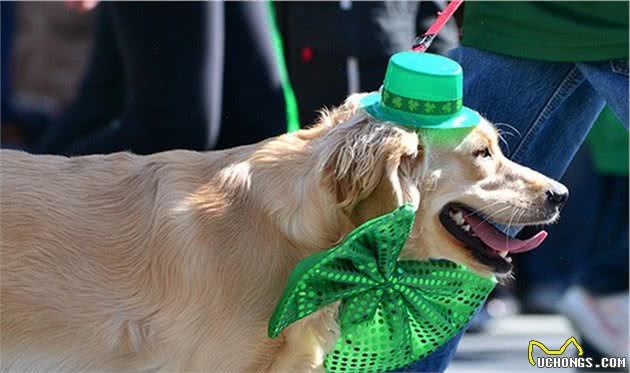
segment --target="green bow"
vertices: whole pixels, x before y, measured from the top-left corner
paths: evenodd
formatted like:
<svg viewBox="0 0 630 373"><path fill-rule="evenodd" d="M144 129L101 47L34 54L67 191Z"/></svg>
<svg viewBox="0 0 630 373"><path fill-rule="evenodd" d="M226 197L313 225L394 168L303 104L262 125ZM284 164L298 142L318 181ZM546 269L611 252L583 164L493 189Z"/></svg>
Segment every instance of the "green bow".
<svg viewBox="0 0 630 373"><path fill-rule="evenodd" d="M334 349L326 355L324 366L328 372L382 372L401 368L428 355L447 342L462 329L496 284L494 277L481 277L463 266L446 260L413 261L409 260L398 261L398 257L411 231L415 215L413 207L407 204L386 215L370 220L351 232L341 244L329 250L315 254L299 262L288 279L288 283L268 325L268 335L275 338L285 327L333 302L341 301L338 316L341 334Z"/></svg>

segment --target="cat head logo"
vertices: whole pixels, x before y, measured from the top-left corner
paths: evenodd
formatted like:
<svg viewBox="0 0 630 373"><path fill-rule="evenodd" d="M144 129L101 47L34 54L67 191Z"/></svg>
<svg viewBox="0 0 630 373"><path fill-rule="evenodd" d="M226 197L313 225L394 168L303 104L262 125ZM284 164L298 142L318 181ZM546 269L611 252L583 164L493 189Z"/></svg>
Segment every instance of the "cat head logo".
<svg viewBox="0 0 630 373"><path fill-rule="evenodd" d="M528 355L529 361L532 366L535 366L535 361L532 355L533 349L534 346L538 346L545 354L550 355L555 355L555 356L563 354L569 345L572 344L575 346L578 352L578 356L583 356L584 352L582 347L577 341L575 337L569 337L565 342L558 350L552 350L548 349L545 345L538 341L534 340L529 341L528 351Z"/></svg>

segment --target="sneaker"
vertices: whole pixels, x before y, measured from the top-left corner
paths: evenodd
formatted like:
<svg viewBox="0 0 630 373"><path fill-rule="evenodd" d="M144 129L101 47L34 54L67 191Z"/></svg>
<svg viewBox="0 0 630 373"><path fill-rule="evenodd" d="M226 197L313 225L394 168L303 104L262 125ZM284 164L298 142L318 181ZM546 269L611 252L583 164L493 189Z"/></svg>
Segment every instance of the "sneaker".
<svg viewBox="0 0 630 373"><path fill-rule="evenodd" d="M571 287L561 301L559 307L561 312L565 314L571 321L575 329L599 351L605 356L612 357L628 357L629 343L628 333L629 301L628 293L615 294L604 296L596 296L579 287Z"/></svg>

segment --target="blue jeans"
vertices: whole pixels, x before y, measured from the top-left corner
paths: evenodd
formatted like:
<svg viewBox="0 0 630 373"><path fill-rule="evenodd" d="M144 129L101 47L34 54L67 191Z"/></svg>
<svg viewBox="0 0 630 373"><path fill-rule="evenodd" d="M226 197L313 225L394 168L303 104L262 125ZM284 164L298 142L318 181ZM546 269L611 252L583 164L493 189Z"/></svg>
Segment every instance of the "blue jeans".
<svg viewBox="0 0 630 373"><path fill-rule="evenodd" d="M606 102L627 128L628 124L628 59L591 63L554 63L503 56L467 47L460 47L450 51L449 56L461 64L464 72L464 103L482 114L502 130L514 134L504 136L507 144L502 144L504 152L513 161L525 165L556 179L560 179ZM501 123L508 124L516 129L518 133L506 126Z"/></svg>
<svg viewBox="0 0 630 373"><path fill-rule="evenodd" d="M464 334L467 327L466 327L444 345L428 356L404 368L399 370L399 372L443 372L453 358L458 344ZM481 309L480 307L476 313Z"/></svg>
<svg viewBox="0 0 630 373"><path fill-rule="evenodd" d="M462 65L464 72L464 104L477 110L502 130L513 134L504 136L506 143L502 144L504 152L510 159L534 169L553 178L560 179L581 145L604 105L608 104L623 124L628 128L628 59L588 63L553 63L502 56L472 48L460 47L451 51L450 56ZM621 238L627 236L627 219L617 219L628 215L623 210L627 202L614 200L599 218L601 229L597 236L616 237L616 242L598 242L597 249L610 248L603 257L594 254L590 261L592 270L584 270L579 279L581 283L603 292L618 288L612 282L627 275L627 246L627 241ZM615 268L620 275L599 276L592 271L596 268ZM627 195L621 181L609 182L610 188L621 189L614 194L621 196ZM613 227L618 233L613 234L606 227ZM602 225L602 219L609 219L608 224ZM622 281L620 287L628 281ZM614 215L613 211L621 210Z"/></svg>
<svg viewBox="0 0 630 373"><path fill-rule="evenodd" d="M594 223L594 237L593 242L587 249L585 255L581 258L579 267L575 279L578 285L595 295L604 295L627 292L629 283L628 278L628 260L629 256L628 243L628 205L629 201L628 194L629 182L627 176L613 175L599 175L594 181L599 184L599 195L590 197L597 199L599 208Z"/></svg>
<svg viewBox="0 0 630 373"><path fill-rule="evenodd" d="M504 153L513 160L557 179L561 177L580 146L606 102L628 129L628 60L620 60L591 63L556 63L509 57L466 47L460 47L450 51L449 56L461 64L464 72L464 104L478 111L505 132L506 144L502 144ZM443 371L451 360L462 333L433 354L415 363L410 367L414 371Z"/></svg>
<svg viewBox="0 0 630 373"><path fill-rule="evenodd" d="M602 192L599 187L600 174L595 170L588 147L583 145L577 153L561 180L569 188L570 196L568 203L563 207L562 216L559 223L545 229L550 233L543 245L538 249L519 255L515 264L518 269L519 290L524 289L526 295L534 295L537 291L563 293L572 283L575 271L585 263L584 258L588 248L594 245L594 233L601 202L600 197Z"/></svg>

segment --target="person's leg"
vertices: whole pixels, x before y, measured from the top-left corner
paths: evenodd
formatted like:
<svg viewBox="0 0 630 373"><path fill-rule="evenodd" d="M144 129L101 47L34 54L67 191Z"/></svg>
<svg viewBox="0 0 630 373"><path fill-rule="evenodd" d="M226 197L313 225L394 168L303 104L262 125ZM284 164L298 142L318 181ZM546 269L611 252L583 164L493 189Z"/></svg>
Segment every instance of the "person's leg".
<svg viewBox="0 0 630 373"><path fill-rule="evenodd" d="M77 94L73 101L39 138L30 150L35 153L58 154L74 141L106 126L121 115L124 97L123 84L123 70L117 43L114 33L110 11L111 4L104 2L96 7L94 34L91 56Z"/></svg>
<svg viewBox="0 0 630 373"><path fill-rule="evenodd" d="M514 263L516 270L516 283L517 293L521 302L521 310L525 313L555 311L562 295L570 285L571 275L577 267L582 265L585 253L594 241L593 237L594 227L593 222L597 220L597 215L601 205L600 201L599 184L591 182L600 175L594 169L590 155L586 146L582 146L578 152L561 180L569 188L571 196L562 210L562 217L558 224L544 228L550 233L543 244L537 249L514 257Z"/></svg>
<svg viewBox="0 0 630 373"><path fill-rule="evenodd" d="M211 150L215 149L220 131L223 99L223 85L225 65L225 3L217 1L211 1L207 3L206 12L206 53L204 75L205 83L204 85L207 121L207 149Z"/></svg>
<svg viewBox="0 0 630 373"><path fill-rule="evenodd" d="M469 321L468 325L464 327L461 331L434 352L424 358L417 361L403 368L397 370L397 372L441 372L445 371L454 356L457 346L461 340L471 322ZM471 318L471 321L481 311L480 307Z"/></svg>
<svg viewBox="0 0 630 373"><path fill-rule="evenodd" d="M617 60L594 63L578 63L576 65L585 76L591 84L606 101L621 122L628 130L628 112L629 98L628 75L628 59L623 60Z"/></svg>
<svg viewBox="0 0 630 373"><path fill-rule="evenodd" d="M596 117L604 105L604 101L586 80L583 75L573 64L551 63L508 57L466 47L460 47L450 51L449 56L461 64L464 71L464 104L478 111L485 117L496 124L503 134L502 148L506 155L516 161L555 178L560 178L584 139ZM455 351L457 343L449 347Z"/></svg>
<svg viewBox="0 0 630 373"><path fill-rule="evenodd" d="M11 92L10 71L9 67L10 63L10 54L13 40L14 10L14 4L11 2L0 2L1 32L1 42L0 46L1 50L1 62L0 66L1 72L1 79L0 83L1 87L1 114L4 121L9 120L12 113L11 100Z"/></svg>
<svg viewBox="0 0 630 373"><path fill-rule="evenodd" d="M573 65L543 62L506 57L469 48L458 48L451 53L463 66L465 73L464 91L466 104L478 110L492 121L506 123L514 128L498 126L512 134L504 136L506 154L515 161L555 178L560 178L581 144L604 104L603 95L610 97L617 95L621 98L615 101L616 105L627 112L628 103L627 76L611 69L609 63Z"/></svg>
<svg viewBox="0 0 630 373"><path fill-rule="evenodd" d="M65 151L69 154L106 153L127 150L140 154L146 154L176 148L204 150L207 140L206 115L204 104L204 81L203 76L205 52L205 3L195 2L161 3L136 3L110 2L115 33L123 63L125 82L125 102L122 116L118 125L109 127L75 142Z"/></svg>
<svg viewBox="0 0 630 373"><path fill-rule="evenodd" d="M465 332L465 329L464 329L430 355L412 364L397 371L398 372L444 372L453 358L457 347Z"/></svg>
<svg viewBox="0 0 630 373"><path fill-rule="evenodd" d="M575 285L571 287L562 299L560 309L572 322L576 330L580 335L587 356L626 356L628 349L628 277L629 273L628 266L628 176L606 176L602 175L595 179L601 183L601 202L598 216L591 221L596 231L594 244L590 246L582 259L583 264L578 271Z"/></svg>
<svg viewBox="0 0 630 373"><path fill-rule="evenodd" d="M600 175L601 187L601 203L598 217L591 222L596 225L596 231L595 242L586 253L585 261L588 265L584 266L577 277L577 284L594 295L604 295L627 292L629 284L628 277L629 273L628 266L629 253L628 248L628 189L629 185L627 176Z"/></svg>
<svg viewBox="0 0 630 373"><path fill-rule="evenodd" d="M461 46L449 54L462 65L464 72L464 104L478 111L505 132L503 146L506 155L514 161L534 169L553 178L560 179L604 105L604 101L578 68L573 64L553 63L508 57Z"/></svg>
<svg viewBox="0 0 630 373"><path fill-rule="evenodd" d="M226 33L225 54L225 70L223 98L223 113L217 148L222 149L256 142L285 133L287 129L286 113L280 73L272 43L272 31L269 12L266 2L227 2L225 6L226 17L225 22Z"/></svg>

